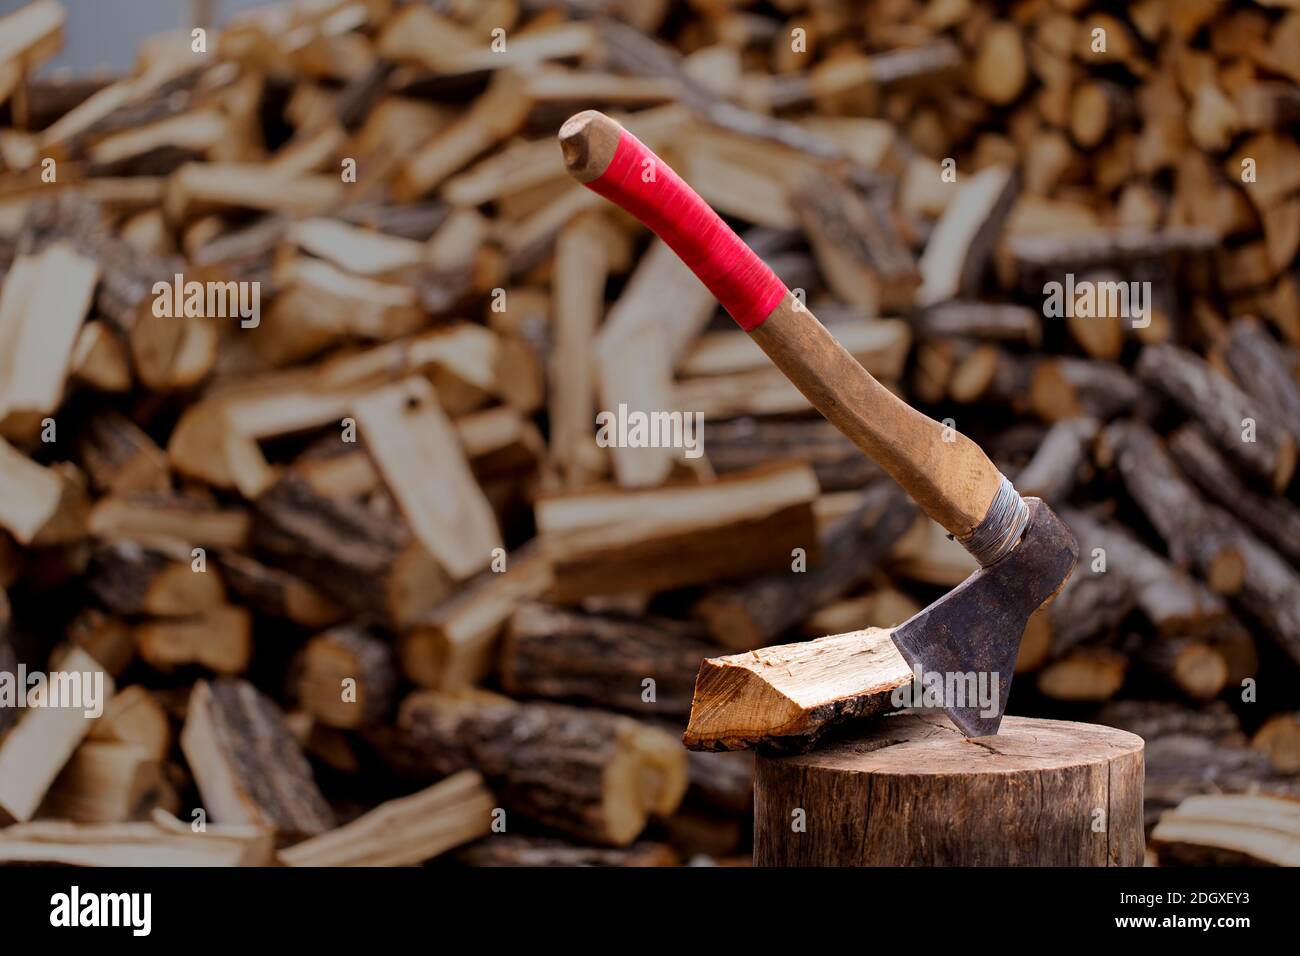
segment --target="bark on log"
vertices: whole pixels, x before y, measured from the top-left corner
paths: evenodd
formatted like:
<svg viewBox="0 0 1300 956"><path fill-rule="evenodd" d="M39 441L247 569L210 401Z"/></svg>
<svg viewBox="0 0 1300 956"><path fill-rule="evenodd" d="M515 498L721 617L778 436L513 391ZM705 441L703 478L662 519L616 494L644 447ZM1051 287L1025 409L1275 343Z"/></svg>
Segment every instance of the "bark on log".
<svg viewBox="0 0 1300 956"><path fill-rule="evenodd" d="M915 713L886 718L861 737L839 741L808 755L758 758L755 809L755 864L761 866L1142 865L1144 845L1142 829L1143 747L1141 739L1125 732L1089 724L1007 717L998 736L981 741L965 738L943 716Z"/></svg>
<svg viewBox="0 0 1300 956"><path fill-rule="evenodd" d="M791 460L802 461L812 466L821 491L832 492L860 488L884 476L884 472L830 423L822 420L798 421L775 421L751 418L740 418L724 422L710 422L708 426L707 454L710 464L720 473L742 471L770 461Z"/></svg>
<svg viewBox="0 0 1300 956"><path fill-rule="evenodd" d="M1223 356L1236 382L1263 407L1270 420L1289 433L1296 442L1300 442L1300 384L1282 349L1254 317L1244 317L1231 322L1223 347Z"/></svg>
<svg viewBox="0 0 1300 956"><path fill-rule="evenodd" d="M1286 488L1295 470L1297 454L1296 441L1284 428L1285 418L1275 419L1261 412L1260 403L1247 394L1193 353L1172 345L1157 345L1144 348L1137 365L1137 374L1142 381L1155 387L1174 401L1193 419L1201 423L1221 448L1244 468L1270 482L1276 491ZM1246 419L1255 420L1254 440L1245 440Z"/></svg>
<svg viewBox="0 0 1300 956"><path fill-rule="evenodd" d="M1096 420L1088 418L1060 420L1048 432L1032 459L1016 476L1015 485L1023 496L1035 496L1054 504L1066 500L1077 482L1081 468L1086 462L1088 445L1097 433L1099 426Z"/></svg>
<svg viewBox="0 0 1300 956"><path fill-rule="evenodd" d="M695 677L701 663L715 648L703 641L700 629L679 622L652 618L624 618L600 614L585 614L537 603L524 603L514 612L502 650L499 667L503 689L512 696L533 697L584 703L635 714L685 716L689 713ZM653 692L647 700L646 679L653 681Z"/></svg>
<svg viewBox="0 0 1300 956"><path fill-rule="evenodd" d="M666 816L676 809L687 787L686 754L670 736L623 716L547 703L520 704L481 693L457 697L424 690L410 696L402 705L399 726L431 772L441 775L469 767L479 769L507 811L578 838L605 845L628 846L642 833L650 816Z"/></svg>
<svg viewBox="0 0 1300 956"><path fill-rule="evenodd" d="M301 706L324 725L341 729L352 729L384 719L395 703L398 680L394 653L390 645L375 635L357 627L343 625L313 637L300 651L294 666L293 684Z"/></svg>

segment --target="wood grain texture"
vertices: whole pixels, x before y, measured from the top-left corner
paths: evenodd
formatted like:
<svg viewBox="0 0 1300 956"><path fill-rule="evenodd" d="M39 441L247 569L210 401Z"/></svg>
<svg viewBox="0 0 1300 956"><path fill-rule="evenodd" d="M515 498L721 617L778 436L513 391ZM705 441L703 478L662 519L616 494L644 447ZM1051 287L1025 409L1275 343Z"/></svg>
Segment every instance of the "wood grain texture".
<svg viewBox="0 0 1300 956"><path fill-rule="evenodd" d="M879 721L864 735L836 742L806 756L758 757L755 809L755 864L761 866L1085 865L1096 866L1138 866L1143 860L1142 802L1143 780L1142 739L1121 730L1078 723L1008 716L996 738L967 739L944 717L931 713L909 713ZM795 832L796 809L804 810L805 831ZM1104 820L1104 830L1094 829L1094 820Z"/></svg>

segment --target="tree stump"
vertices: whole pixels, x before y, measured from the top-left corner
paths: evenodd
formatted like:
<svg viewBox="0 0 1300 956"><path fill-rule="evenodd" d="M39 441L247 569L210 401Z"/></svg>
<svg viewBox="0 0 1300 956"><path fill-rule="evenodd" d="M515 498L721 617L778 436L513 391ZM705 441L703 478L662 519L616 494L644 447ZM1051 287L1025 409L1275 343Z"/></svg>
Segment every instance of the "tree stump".
<svg viewBox="0 0 1300 956"><path fill-rule="evenodd" d="M809 754L758 757L756 775L754 861L759 866L869 866L1030 865L1138 866L1143 861L1143 740L1134 734L1104 726L1007 716L996 737L964 738L945 716L928 710L879 720L862 736L832 742Z"/></svg>

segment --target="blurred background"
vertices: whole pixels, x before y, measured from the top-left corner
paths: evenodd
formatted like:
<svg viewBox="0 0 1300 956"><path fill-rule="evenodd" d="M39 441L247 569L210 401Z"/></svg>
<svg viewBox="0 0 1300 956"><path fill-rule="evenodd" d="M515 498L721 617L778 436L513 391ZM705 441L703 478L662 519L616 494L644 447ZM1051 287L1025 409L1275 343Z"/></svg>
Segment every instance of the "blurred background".
<svg viewBox="0 0 1300 956"><path fill-rule="evenodd" d="M726 218L867 369L926 413L979 442L1022 492L1046 498L1077 533L1083 558L1069 585L1026 631L1008 713L1109 723L1146 739L1148 862L1294 864L1300 857L1300 508L1294 476L1300 432L1300 13L1289 4L966 0L300 0L288 3L0 2L0 672L102 672L113 691L97 720L72 709L0 708L0 863L127 864L747 865L750 857L753 755L688 753L680 744L701 659L903 621L974 571L971 558L809 407L666 247L566 174L554 136L565 117L591 107L617 115ZM600 415L667 426L665 443L597 429Z"/></svg>

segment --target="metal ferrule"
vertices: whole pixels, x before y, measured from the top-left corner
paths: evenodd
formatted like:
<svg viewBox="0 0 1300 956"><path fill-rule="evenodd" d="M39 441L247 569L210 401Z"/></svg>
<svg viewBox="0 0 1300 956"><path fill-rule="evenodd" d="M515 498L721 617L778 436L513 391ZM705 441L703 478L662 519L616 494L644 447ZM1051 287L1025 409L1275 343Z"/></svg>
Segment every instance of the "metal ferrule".
<svg viewBox="0 0 1300 956"><path fill-rule="evenodd" d="M1029 517L1028 505L1009 480L1002 475L1000 485L982 521L968 537L957 539L975 558L982 567L988 567L1007 555L1016 547L1027 525Z"/></svg>

